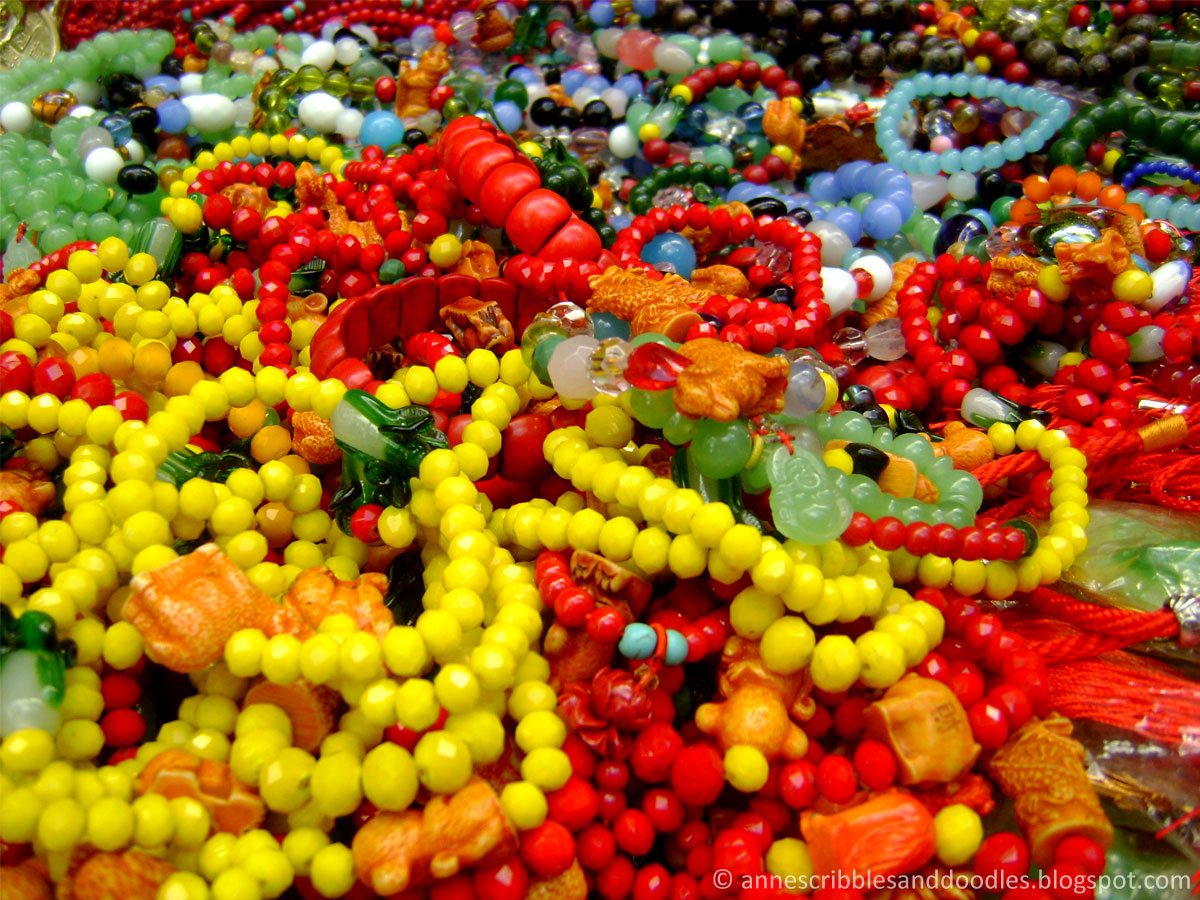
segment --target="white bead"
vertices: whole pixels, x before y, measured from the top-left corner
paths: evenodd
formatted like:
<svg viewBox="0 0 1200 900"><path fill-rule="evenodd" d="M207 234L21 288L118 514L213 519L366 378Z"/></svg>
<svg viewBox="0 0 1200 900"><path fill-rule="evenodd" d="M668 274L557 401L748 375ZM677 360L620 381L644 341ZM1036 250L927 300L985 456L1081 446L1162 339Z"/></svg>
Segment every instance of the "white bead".
<svg viewBox="0 0 1200 900"><path fill-rule="evenodd" d="M90 81L74 80L67 85L66 90L75 96L78 103L89 105L95 105L100 99L101 95L99 84L94 81Z"/></svg>
<svg viewBox="0 0 1200 900"><path fill-rule="evenodd" d="M327 71L332 67L336 57L334 45L328 41L320 40L314 42L304 50L301 56L301 65L308 64L315 65L323 71Z"/></svg>
<svg viewBox="0 0 1200 900"><path fill-rule="evenodd" d="M590 378L590 363L593 352L599 347L599 342L593 337L582 335L566 339L554 348L547 370L552 384L562 398L584 400L589 399L598 393Z"/></svg>
<svg viewBox="0 0 1200 900"><path fill-rule="evenodd" d="M624 32L622 29L614 28L606 28L596 32L593 36L597 50L604 56L610 58L616 58L616 49L617 43Z"/></svg>
<svg viewBox="0 0 1200 900"><path fill-rule="evenodd" d="M237 110L232 99L215 93L186 96L181 101L191 114L190 126L200 133L209 133L222 131L233 126L237 115Z"/></svg>
<svg viewBox="0 0 1200 900"><path fill-rule="evenodd" d="M234 101L235 109L235 125L243 127L248 126L252 119L256 109L254 101L249 97L241 97Z"/></svg>
<svg viewBox="0 0 1200 900"><path fill-rule="evenodd" d="M362 23L358 23L350 26L350 30L355 34L367 41L368 45L372 48L377 47L379 42L375 32L368 26Z"/></svg>
<svg viewBox="0 0 1200 900"><path fill-rule="evenodd" d="M695 61L687 50L679 44L664 40L654 47L653 56L656 66L666 73L671 74L684 74L690 71L695 65Z"/></svg>
<svg viewBox="0 0 1200 900"><path fill-rule="evenodd" d="M1142 306L1152 313L1156 313L1169 303L1183 295L1191 278L1191 266L1185 261L1181 259L1163 264L1152 273L1153 290L1151 296Z"/></svg>
<svg viewBox="0 0 1200 900"><path fill-rule="evenodd" d="M918 209L927 210L939 202L946 196L949 189L949 183L946 177L938 175L918 175L911 175L913 201Z"/></svg>
<svg viewBox="0 0 1200 900"><path fill-rule="evenodd" d="M615 88L610 87L601 92L600 97L606 104L612 112L614 117L619 118L624 116L628 102L628 98L625 93Z"/></svg>
<svg viewBox="0 0 1200 900"><path fill-rule="evenodd" d="M117 151L109 147L97 147L90 152L84 162L85 171L89 179L106 185L115 183L118 174L124 164L124 160Z"/></svg>
<svg viewBox="0 0 1200 900"><path fill-rule="evenodd" d="M590 100L594 99L599 95L590 87L583 85L571 97L573 103L576 108L581 110Z"/></svg>
<svg viewBox="0 0 1200 900"><path fill-rule="evenodd" d="M335 53L335 57L338 63L346 66L351 65L359 59L361 55L361 48L358 41L353 38L344 37L338 40L334 45Z"/></svg>
<svg viewBox="0 0 1200 900"><path fill-rule="evenodd" d="M182 99L191 96L200 95L203 91L202 73L185 73L179 77L180 87L180 95Z"/></svg>
<svg viewBox="0 0 1200 900"><path fill-rule="evenodd" d="M638 152L638 142L630 127L623 123L611 129L609 136L609 149L617 158L624 159L632 158Z"/></svg>
<svg viewBox="0 0 1200 900"><path fill-rule="evenodd" d="M13 101L0 108L0 126L6 131L23 134L29 131L34 121L31 108L28 104L17 101Z"/></svg>
<svg viewBox="0 0 1200 900"><path fill-rule="evenodd" d="M129 155L129 162L132 164L142 164L145 160L145 152L143 146L136 140L132 139L124 144L124 148Z"/></svg>
<svg viewBox="0 0 1200 900"><path fill-rule="evenodd" d="M867 254L856 260L850 268L863 270L870 274L873 280L874 286L872 290L864 299L868 301L874 301L880 299L891 289L894 278L891 266L880 256L873 254Z"/></svg>
<svg viewBox="0 0 1200 900"><path fill-rule="evenodd" d="M302 98L298 107L298 116L304 124L323 133L329 133L335 129L338 118L344 109L341 100L323 91L318 91L309 94Z"/></svg>
<svg viewBox="0 0 1200 900"><path fill-rule="evenodd" d="M97 112L94 108L88 105L81 104L72 108L69 114L71 117L78 118L86 118Z"/></svg>
<svg viewBox="0 0 1200 900"><path fill-rule="evenodd" d="M358 139L364 117L362 113L353 109L344 109L339 115L335 124L334 130L344 138L348 140Z"/></svg>
<svg viewBox="0 0 1200 900"><path fill-rule="evenodd" d="M962 201L970 200L976 196L976 177L974 173L958 171L948 177L948 186L950 195L955 199Z"/></svg>
<svg viewBox="0 0 1200 900"><path fill-rule="evenodd" d="M849 310L857 295L857 284L852 276L845 269L829 267L822 267L821 271L823 298L831 310L831 317L835 317Z"/></svg>
<svg viewBox="0 0 1200 900"><path fill-rule="evenodd" d="M276 58L264 55L256 57L251 66L251 75L257 78L267 71L273 72L278 69L280 64Z"/></svg>

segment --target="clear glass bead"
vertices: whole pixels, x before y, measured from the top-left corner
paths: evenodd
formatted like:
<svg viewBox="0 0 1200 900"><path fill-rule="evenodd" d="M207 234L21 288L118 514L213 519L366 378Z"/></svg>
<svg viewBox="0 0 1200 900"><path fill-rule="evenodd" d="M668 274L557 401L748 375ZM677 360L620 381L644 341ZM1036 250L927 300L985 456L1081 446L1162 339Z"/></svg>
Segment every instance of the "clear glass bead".
<svg viewBox="0 0 1200 900"><path fill-rule="evenodd" d="M591 355L590 368L590 377L592 385L600 392L613 396L617 396L629 389L630 385L624 376L634 346L630 342L620 338L613 337L603 340Z"/></svg>

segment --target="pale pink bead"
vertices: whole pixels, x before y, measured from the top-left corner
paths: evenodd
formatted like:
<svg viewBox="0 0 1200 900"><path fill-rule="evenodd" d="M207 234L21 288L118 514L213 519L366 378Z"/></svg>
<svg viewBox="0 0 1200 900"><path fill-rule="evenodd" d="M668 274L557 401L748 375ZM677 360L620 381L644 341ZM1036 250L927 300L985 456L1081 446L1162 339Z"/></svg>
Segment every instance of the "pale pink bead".
<svg viewBox="0 0 1200 900"><path fill-rule="evenodd" d="M953 148L953 140L948 136L944 135L940 135L932 139L930 146L932 151L938 153L943 153Z"/></svg>

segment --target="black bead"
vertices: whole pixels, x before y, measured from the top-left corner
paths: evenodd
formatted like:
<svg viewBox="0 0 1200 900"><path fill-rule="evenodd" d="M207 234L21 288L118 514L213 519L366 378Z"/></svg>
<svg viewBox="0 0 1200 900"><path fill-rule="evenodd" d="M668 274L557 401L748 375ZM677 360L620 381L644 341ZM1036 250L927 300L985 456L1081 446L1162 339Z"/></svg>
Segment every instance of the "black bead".
<svg viewBox="0 0 1200 900"><path fill-rule="evenodd" d="M836 3L827 10L827 15L830 28L835 32L842 35L848 34L854 25L855 15L853 7L846 3Z"/></svg>
<svg viewBox="0 0 1200 900"><path fill-rule="evenodd" d="M376 51L375 58L394 74L398 72L402 61L400 56L393 51Z"/></svg>
<svg viewBox="0 0 1200 900"><path fill-rule="evenodd" d="M1132 69L1136 63L1135 53L1129 45L1121 43L1110 48L1107 52L1114 77L1122 77Z"/></svg>
<svg viewBox="0 0 1200 900"><path fill-rule="evenodd" d="M172 56L168 56L163 62L161 66L161 73L178 79L184 73L182 60Z"/></svg>
<svg viewBox="0 0 1200 900"><path fill-rule="evenodd" d="M842 394L842 402L847 409L855 410L860 407L872 405L876 402L873 391L867 385L857 384L849 387Z"/></svg>
<svg viewBox="0 0 1200 900"><path fill-rule="evenodd" d="M1029 42L1024 48L1023 57L1032 70L1036 72L1044 70L1055 57L1057 53L1056 45L1048 40L1039 38Z"/></svg>
<svg viewBox="0 0 1200 900"><path fill-rule="evenodd" d="M1084 80L1087 84L1098 86L1109 83L1112 76L1112 69L1107 55L1098 52L1084 59L1081 66L1081 73Z"/></svg>
<svg viewBox="0 0 1200 900"><path fill-rule="evenodd" d="M949 72L959 72L966 66L966 54L962 46L956 42L950 44L944 49L947 56Z"/></svg>
<svg viewBox="0 0 1200 900"><path fill-rule="evenodd" d="M1151 40L1157 35L1159 28L1157 17L1150 14L1141 14L1130 17L1126 22L1122 30L1124 34L1129 35L1134 34L1143 36Z"/></svg>
<svg viewBox="0 0 1200 900"><path fill-rule="evenodd" d="M557 65L550 65L542 68L543 77L546 85L559 84L561 81L561 67Z"/></svg>
<svg viewBox="0 0 1200 900"><path fill-rule="evenodd" d="M153 170L146 166L138 164L132 164L123 167L117 174L117 185L131 194L150 194L158 187L158 176Z"/></svg>
<svg viewBox="0 0 1200 900"><path fill-rule="evenodd" d="M909 72L916 68L920 59L919 45L914 40L910 40L905 36L893 42L888 52L889 64L899 72Z"/></svg>
<svg viewBox="0 0 1200 900"><path fill-rule="evenodd" d="M410 128L405 131L403 135L403 143L409 147L414 148L421 144L427 143L428 137L424 132L416 128Z"/></svg>
<svg viewBox="0 0 1200 900"><path fill-rule="evenodd" d="M884 71L887 62L886 53L881 45L872 41L861 45L854 55L854 68L858 75L865 79L875 79Z"/></svg>
<svg viewBox="0 0 1200 900"><path fill-rule="evenodd" d="M793 218L803 226L810 224L812 220L812 215L808 210L803 207L794 207L788 211L788 216Z"/></svg>
<svg viewBox="0 0 1200 900"><path fill-rule="evenodd" d="M1036 33L1032 27L1026 24L1018 24L1011 29L1008 40L1020 49L1025 45L1036 38Z"/></svg>
<svg viewBox="0 0 1200 900"><path fill-rule="evenodd" d="M761 296L769 301L791 305L794 299L794 290L790 287L784 284L771 285L764 289Z"/></svg>
<svg viewBox="0 0 1200 900"><path fill-rule="evenodd" d="M582 113L582 123L587 126L607 129L612 126L614 119L612 112L604 101L599 99L593 99L584 106Z"/></svg>
<svg viewBox="0 0 1200 900"><path fill-rule="evenodd" d="M755 218L764 215L768 215L774 218L778 218L784 215L787 210L786 204L781 200L768 196L751 199L746 205Z"/></svg>
<svg viewBox="0 0 1200 900"><path fill-rule="evenodd" d="M189 38L193 43L201 34L211 31L211 27L204 21L200 21L193 24L189 29L188 34Z"/></svg>
<svg viewBox="0 0 1200 900"><path fill-rule="evenodd" d="M828 79L835 83L847 80L854 74L854 56L845 46L835 45L825 50L820 58Z"/></svg>
<svg viewBox="0 0 1200 900"><path fill-rule="evenodd" d="M561 107L558 112L558 126L572 130L578 129L582 123L581 113L573 107Z"/></svg>
<svg viewBox="0 0 1200 900"><path fill-rule="evenodd" d="M711 20L713 25L717 27L733 27L741 14L740 5L732 0L717 0L711 6Z"/></svg>
<svg viewBox="0 0 1200 900"><path fill-rule="evenodd" d="M1008 182L997 170L986 170L977 175L976 191L981 201L989 206L1005 194L1005 188Z"/></svg>
<svg viewBox="0 0 1200 900"><path fill-rule="evenodd" d="M740 168L751 164L754 160L754 155L752 150L746 144L735 144L732 149L734 157L735 165Z"/></svg>
<svg viewBox="0 0 1200 900"><path fill-rule="evenodd" d="M671 17L671 25L673 28L681 31L686 30L699 22L699 15L691 5L681 6L675 10Z"/></svg>
<svg viewBox="0 0 1200 900"><path fill-rule="evenodd" d="M921 56L924 69L929 72L937 74L949 72L949 56L941 48L934 48Z"/></svg>
<svg viewBox="0 0 1200 900"><path fill-rule="evenodd" d="M865 443L851 442L843 448L849 455L852 462L854 474L863 475L876 481L890 462L890 458L885 452Z"/></svg>
<svg viewBox="0 0 1200 900"><path fill-rule="evenodd" d="M547 96L534 100L530 107L529 114L533 123L544 127L556 124L558 120L558 105L553 98Z"/></svg>
<svg viewBox="0 0 1200 900"><path fill-rule="evenodd" d="M1073 57L1065 55L1059 55L1054 57L1046 69L1047 76L1053 80L1063 84L1075 84L1081 76L1081 69L1079 64Z"/></svg>
<svg viewBox="0 0 1200 900"><path fill-rule="evenodd" d="M201 152L211 152L214 148L214 144L204 141L199 141L193 145L189 146L189 150L194 160Z"/></svg>
<svg viewBox="0 0 1200 900"><path fill-rule="evenodd" d="M1151 47L1150 41L1146 36L1139 34L1133 34L1122 37L1121 44L1129 47L1132 51L1134 55L1134 65L1144 65L1148 60Z"/></svg>
<svg viewBox="0 0 1200 900"><path fill-rule="evenodd" d="M805 54L799 58L792 68L792 75L806 90L814 88L825 79L825 70L820 58L814 54Z"/></svg>
<svg viewBox="0 0 1200 900"><path fill-rule="evenodd" d="M105 80L105 90L110 102L110 108L121 107L129 107L140 102L142 85L140 80L131 75L120 73L111 73Z"/></svg>
<svg viewBox="0 0 1200 900"><path fill-rule="evenodd" d="M157 130L157 112L152 108L145 105L135 105L128 111L127 116L135 134L143 143L152 142Z"/></svg>
<svg viewBox="0 0 1200 900"><path fill-rule="evenodd" d="M799 33L798 37L802 43L811 45L816 43L826 27L826 20L822 9L818 7L807 7L800 12L798 29Z"/></svg>

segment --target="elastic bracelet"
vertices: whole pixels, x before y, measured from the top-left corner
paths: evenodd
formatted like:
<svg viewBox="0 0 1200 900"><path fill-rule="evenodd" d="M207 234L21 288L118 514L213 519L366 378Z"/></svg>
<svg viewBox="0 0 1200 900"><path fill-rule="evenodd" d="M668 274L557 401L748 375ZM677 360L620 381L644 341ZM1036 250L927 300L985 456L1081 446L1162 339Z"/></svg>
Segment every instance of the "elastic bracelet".
<svg viewBox="0 0 1200 900"><path fill-rule="evenodd" d="M1068 119L1070 108L1069 102L1046 91L980 76L922 73L898 83L887 96L877 123L877 142L887 159L911 174L935 175L941 172L949 174L960 171L974 172L986 168L999 168L1007 162L1020 160L1030 153L1039 152ZM953 149L941 153L917 151L907 148L898 134L899 125L907 107L914 99L929 96L956 96L995 97L1014 107L1037 113L1039 118L1019 135L980 147L969 147L961 151Z"/></svg>

